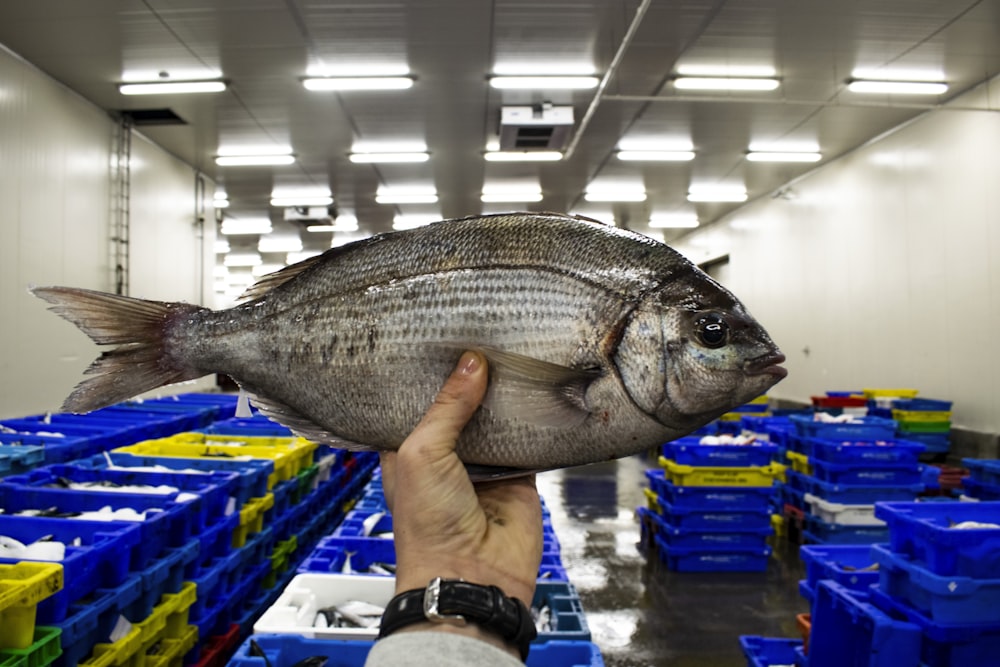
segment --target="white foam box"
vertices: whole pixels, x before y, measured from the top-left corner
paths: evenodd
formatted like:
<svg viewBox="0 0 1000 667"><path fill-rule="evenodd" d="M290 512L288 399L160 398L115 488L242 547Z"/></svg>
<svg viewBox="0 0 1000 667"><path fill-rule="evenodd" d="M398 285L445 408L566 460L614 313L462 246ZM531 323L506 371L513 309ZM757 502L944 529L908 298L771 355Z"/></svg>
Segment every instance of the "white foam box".
<svg viewBox="0 0 1000 667"><path fill-rule="evenodd" d="M831 524L859 526L884 526L885 522L875 517L874 512L874 504L864 505L841 504L830 502L807 493L804 497L804 501L810 506L810 512L825 522Z"/></svg>
<svg viewBox="0 0 1000 667"><path fill-rule="evenodd" d="M335 627L319 628L313 626L319 610L354 600L359 600L385 607L395 594L395 577L378 577L329 573L306 573L295 576L272 606L268 608L255 624L252 631L258 634L294 634L311 638L349 640L375 640L379 628L339 628Z"/></svg>

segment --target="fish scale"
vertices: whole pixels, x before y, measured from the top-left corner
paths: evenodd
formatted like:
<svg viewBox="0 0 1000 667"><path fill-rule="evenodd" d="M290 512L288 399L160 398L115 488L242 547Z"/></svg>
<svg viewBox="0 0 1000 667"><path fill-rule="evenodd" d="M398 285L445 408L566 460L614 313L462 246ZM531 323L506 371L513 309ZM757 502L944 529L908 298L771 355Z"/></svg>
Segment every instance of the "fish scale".
<svg viewBox="0 0 1000 667"><path fill-rule="evenodd" d="M248 291L246 302L224 311L120 297L71 288L39 288L34 292L101 344L121 345L98 359L65 403L69 411L88 411L169 382L225 372L251 393L261 410L305 437L351 449L396 449L425 412L464 349L477 349L489 360L490 384L486 400L460 435L457 451L466 464L511 469L503 474L581 464L629 455L682 435L763 392L784 376L783 357L765 332L732 294L666 245L625 230L559 214L512 214L449 220L413 230L383 235L338 248L265 277Z"/></svg>

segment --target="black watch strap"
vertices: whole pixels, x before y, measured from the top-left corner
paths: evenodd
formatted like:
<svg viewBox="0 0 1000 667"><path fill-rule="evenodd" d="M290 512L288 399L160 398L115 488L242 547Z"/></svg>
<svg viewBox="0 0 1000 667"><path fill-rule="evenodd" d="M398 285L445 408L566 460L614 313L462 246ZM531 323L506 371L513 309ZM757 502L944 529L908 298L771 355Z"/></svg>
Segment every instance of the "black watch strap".
<svg viewBox="0 0 1000 667"><path fill-rule="evenodd" d="M468 621L498 635L518 648L522 660L526 660L532 640L538 635L529 610L521 600L507 597L497 586L484 586L459 580L435 578L425 589L414 589L396 595L389 603L382 617L379 638L383 638L405 626L424 621L451 623L461 625Z"/></svg>

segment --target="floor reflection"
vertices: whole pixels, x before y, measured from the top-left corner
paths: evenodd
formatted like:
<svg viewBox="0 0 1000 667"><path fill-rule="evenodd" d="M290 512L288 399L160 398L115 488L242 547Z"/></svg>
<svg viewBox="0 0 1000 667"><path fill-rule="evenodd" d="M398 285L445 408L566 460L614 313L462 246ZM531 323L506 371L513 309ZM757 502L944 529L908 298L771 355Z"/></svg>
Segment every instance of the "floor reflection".
<svg viewBox="0 0 1000 667"><path fill-rule="evenodd" d="M796 637L795 615L807 611L807 604L798 596L797 583L804 575L794 547L778 543L766 573L671 573L655 559L648 563L636 547L640 533L633 510L644 503L645 470L656 464L640 456L612 462L539 474L538 488L551 512L553 526L561 544L562 560L572 583L577 587L594 642L600 646L608 667L668 666L741 667L747 663L739 648L739 634Z"/></svg>

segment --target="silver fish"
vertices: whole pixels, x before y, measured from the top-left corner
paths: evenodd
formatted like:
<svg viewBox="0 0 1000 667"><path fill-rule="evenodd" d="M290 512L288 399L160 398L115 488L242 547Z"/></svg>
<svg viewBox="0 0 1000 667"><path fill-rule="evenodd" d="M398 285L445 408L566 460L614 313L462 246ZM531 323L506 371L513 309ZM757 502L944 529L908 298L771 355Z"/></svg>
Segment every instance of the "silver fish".
<svg viewBox="0 0 1000 667"><path fill-rule="evenodd" d="M760 395L785 376L784 356L736 297L668 246L632 232L576 217L525 213L449 220L412 230L385 234L344 246L266 276L248 291L244 302L221 312L181 303L155 302L66 287L37 288L32 291L101 345L118 345L98 358L64 404L64 411L87 412L170 383L223 372L250 393L260 410L308 439L354 450L397 448L422 417L464 349L479 350L489 361L490 385L485 401L460 436L457 453L479 478L585 464L634 454L681 436Z"/></svg>

